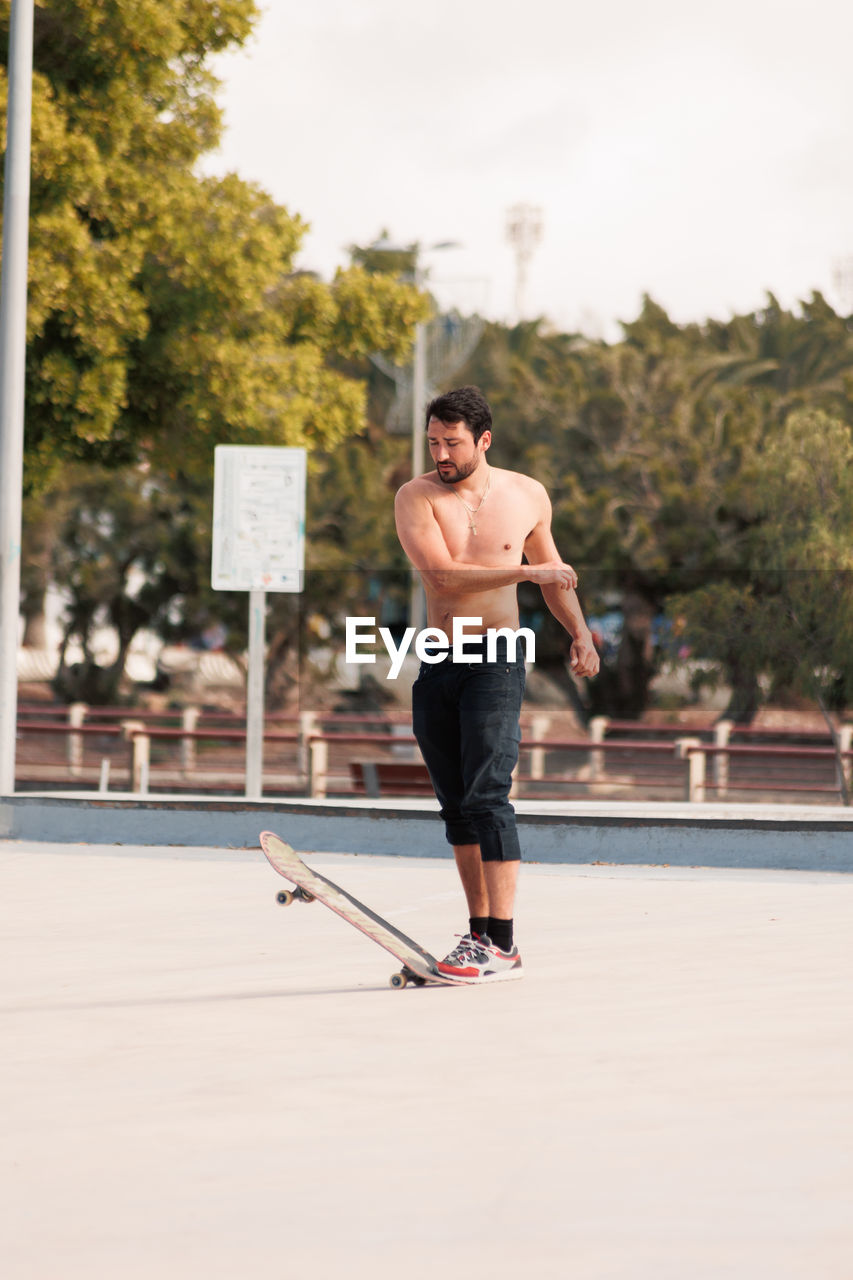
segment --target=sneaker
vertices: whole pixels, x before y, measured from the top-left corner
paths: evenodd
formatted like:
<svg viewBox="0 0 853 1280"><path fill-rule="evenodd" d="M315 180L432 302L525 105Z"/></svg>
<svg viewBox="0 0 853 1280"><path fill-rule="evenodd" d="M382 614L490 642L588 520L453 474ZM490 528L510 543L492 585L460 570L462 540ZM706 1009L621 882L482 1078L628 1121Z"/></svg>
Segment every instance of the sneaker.
<svg viewBox="0 0 853 1280"><path fill-rule="evenodd" d="M462 936L456 947L437 966L443 976L463 982L477 982L522 978L522 961L516 945L507 953L496 947L487 936L467 935Z"/></svg>
<svg viewBox="0 0 853 1280"><path fill-rule="evenodd" d="M439 967L445 966L456 968L463 964L474 950L480 947L480 936L474 933L468 933L459 937L459 942L440 963Z"/></svg>

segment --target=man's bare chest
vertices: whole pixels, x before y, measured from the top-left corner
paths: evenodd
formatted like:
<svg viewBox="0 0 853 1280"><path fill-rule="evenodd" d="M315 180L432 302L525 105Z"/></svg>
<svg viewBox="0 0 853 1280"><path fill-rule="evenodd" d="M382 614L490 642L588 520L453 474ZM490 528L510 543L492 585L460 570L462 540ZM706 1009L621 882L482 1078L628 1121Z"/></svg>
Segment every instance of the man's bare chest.
<svg viewBox="0 0 853 1280"><path fill-rule="evenodd" d="M517 564L521 562L525 542L535 522L535 515L524 500L509 501L492 492L481 505L466 503L459 499L453 490L448 489L433 501L435 515L450 554L456 560L487 565Z"/></svg>

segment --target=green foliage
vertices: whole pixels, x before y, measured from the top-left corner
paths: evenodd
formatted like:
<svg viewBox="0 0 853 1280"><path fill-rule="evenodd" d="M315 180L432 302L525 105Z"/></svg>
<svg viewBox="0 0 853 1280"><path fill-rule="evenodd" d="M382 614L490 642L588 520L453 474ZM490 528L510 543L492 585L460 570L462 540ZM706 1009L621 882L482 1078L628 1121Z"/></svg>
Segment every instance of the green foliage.
<svg viewBox="0 0 853 1280"><path fill-rule="evenodd" d="M825 572L843 571L846 559L838 539L814 523L815 512L835 512L836 529L851 528L842 495L843 447L853 424L853 326L816 294L796 313L783 310L771 296L764 310L720 324L677 326L647 297L638 319L624 326L624 340L611 345L548 331L538 322L514 328L491 326L462 377L486 388L496 413L493 461L536 474L552 495L555 535L562 554L579 568L585 607L593 612L622 592L644 596L653 616L672 594L702 589L690 617L702 630L701 654L719 660L736 691L737 714L752 715L758 694L759 654L748 637L760 626L754 611L767 594L768 557L779 556L781 530L801 531L796 553ZM546 619L546 644L564 652L566 640ZM715 627L720 612L727 614L726 626ZM734 595L739 608L727 613Z"/></svg>
<svg viewBox="0 0 853 1280"><path fill-rule="evenodd" d="M30 495L25 504L25 521L43 550L39 570L62 587L67 606L55 691L70 702L78 698L94 703L119 701L125 659L131 642L142 626L166 636L182 631L183 614L192 612L202 575L209 575L210 495L186 483L174 488L152 470L99 468L78 465L69 466L47 494ZM95 646L101 629L110 627L118 641L115 660L103 664ZM83 660L70 668L66 661L67 646L74 639L82 648ZM41 583L24 580L24 588L36 596ZM193 635L202 629L196 617L186 617Z"/></svg>
<svg viewBox="0 0 853 1280"><path fill-rule="evenodd" d="M209 56L245 40L258 13L254 0L53 0L36 8L27 391L26 475L29 488L47 488L65 462L113 466L173 463L211 473L213 445L226 440L330 447L365 425L365 382L342 368L341 362L377 349L404 356L426 303L410 285L356 271L342 272L330 285L294 274L293 263L307 224L234 175L219 179L198 177L193 166L217 142L221 121ZM7 34L9 5L0 6L0 31Z"/></svg>
<svg viewBox="0 0 853 1280"><path fill-rule="evenodd" d="M755 505L760 521L752 541L756 559L744 580L709 585L669 601L672 612L682 615L689 641L699 655L730 666L734 656L750 670L769 674L776 689L796 690L815 700L826 713L849 705L853 698L853 442L849 425L815 408L793 412L764 450L758 465Z"/></svg>
<svg viewBox="0 0 853 1280"><path fill-rule="evenodd" d="M356 266L327 283L293 267L307 224L236 175L199 177L195 162L218 141L221 120L209 57L246 39L258 11L253 0L51 0L36 7L25 465L28 500L25 532L24 609L33 621L48 582L58 583L69 597L68 632L82 642L85 662L75 676L96 698L116 689L117 672L101 673L91 647L97 624L115 626L123 653L134 631L145 624L165 636L194 634L213 604L208 586L210 499L216 443L285 444L332 452L366 425L367 353L378 350L404 360L429 302L410 284ZM7 39L9 5L0 3L0 40ZM219 598L222 613L238 612L235 604ZM236 622L234 643L239 645L244 625ZM6 73L0 73L0 96L6 97Z"/></svg>
<svg viewBox="0 0 853 1280"><path fill-rule="evenodd" d="M247 640L246 593L214 592L211 586L211 485L187 471L154 467L110 469L78 465L66 468L47 494L29 495L25 512L30 550L24 582L25 614L35 613L45 579L61 585L67 602L61 662L54 689L63 699L110 703L121 699L124 661L133 636L144 626L170 643L193 643L214 622L225 625L227 650L242 654ZM284 699L297 674L293 654L309 646L312 634L338 641L347 613L371 614L388 623L405 616L410 573L389 518L394 492L405 474L404 442L386 439L373 429L309 460L307 523L311 533L307 548L305 589L301 596L270 595L268 681L271 698ZM97 638L105 627L114 631L119 646L115 661L104 664L97 653ZM82 648L83 660L69 667L64 654L73 640Z"/></svg>
<svg viewBox="0 0 853 1280"><path fill-rule="evenodd" d="M354 266L362 268L372 275L389 275L413 280L416 270L419 246L415 243L408 246L393 246L387 229L383 229L375 242L367 246L349 245L350 259Z"/></svg>
<svg viewBox="0 0 853 1280"><path fill-rule="evenodd" d="M211 594L208 584L212 449L221 442L303 445L309 448L309 584L304 600L272 603L273 646L280 669L316 615L332 626L348 611L396 614L406 600L409 574L393 533L392 492L407 475L407 442L385 438L377 426L384 389L365 358L374 351L405 361L415 324L429 313L429 300L410 285L417 246L392 253L354 247L352 267L328 282L294 268L306 226L302 219L238 176L199 177L196 161L216 143L221 123L210 57L245 40L258 11L252 0L50 0L36 10L26 456L28 531L24 583L28 618L48 577L68 587L71 627L87 647L98 619L109 619L122 640L143 623L171 638L190 637L217 614L229 623L234 647L244 643L244 600ZM695 651L720 663L750 710L761 672L840 707L853 697L850 531L853 325L817 294L790 311L771 295L757 312L699 325L677 325L651 297L612 345L549 330L541 323L488 327L467 368L453 376L483 386L496 416L492 461L538 476L551 493L558 547L579 568L586 610L596 611L622 592L631 602L631 643L639 654L629 704L641 709L652 667L645 657L651 618L665 605L689 627ZM547 618L540 653L562 660L567 639ZM0 42L5 41L9 4L0 0Z"/></svg>

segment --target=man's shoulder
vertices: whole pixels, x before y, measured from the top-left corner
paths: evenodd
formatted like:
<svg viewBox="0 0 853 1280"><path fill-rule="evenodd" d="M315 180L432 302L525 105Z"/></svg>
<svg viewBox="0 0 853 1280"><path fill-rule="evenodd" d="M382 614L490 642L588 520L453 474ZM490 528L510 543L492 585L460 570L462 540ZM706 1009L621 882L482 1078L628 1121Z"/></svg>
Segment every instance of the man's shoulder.
<svg viewBox="0 0 853 1280"><path fill-rule="evenodd" d="M437 488L437 480L433 474L426 473L421 475L413 477L402 484L397 491L396 497L403 500L421 497L430 498Z"/></svg>
<svg viewBox="0 0 853 1280"><path fill-rule="evenodd" d="M520 472L497 468L492 468L495 479L503 485L536 500L547 498L547 492L543 484L533 477Z"/></svg>

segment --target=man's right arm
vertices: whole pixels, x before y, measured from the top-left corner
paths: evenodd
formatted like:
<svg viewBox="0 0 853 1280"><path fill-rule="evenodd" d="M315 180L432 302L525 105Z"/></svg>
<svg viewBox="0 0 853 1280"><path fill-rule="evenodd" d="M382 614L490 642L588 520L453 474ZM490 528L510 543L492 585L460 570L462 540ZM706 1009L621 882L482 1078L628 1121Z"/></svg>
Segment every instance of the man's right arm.
<svg viewBox="0 0 853 1280"><path fill-rule="evenodd" d="M540 564L519 564L515 566L493 567L455 560L451 556L430 502L409 482L398 491L395 502L395 517L398 536L406 555L421 575L426 586L437 593L490 591L505 586L527 581L568 590L577 586L577 577L572 567L557 560Z"/></svg>

